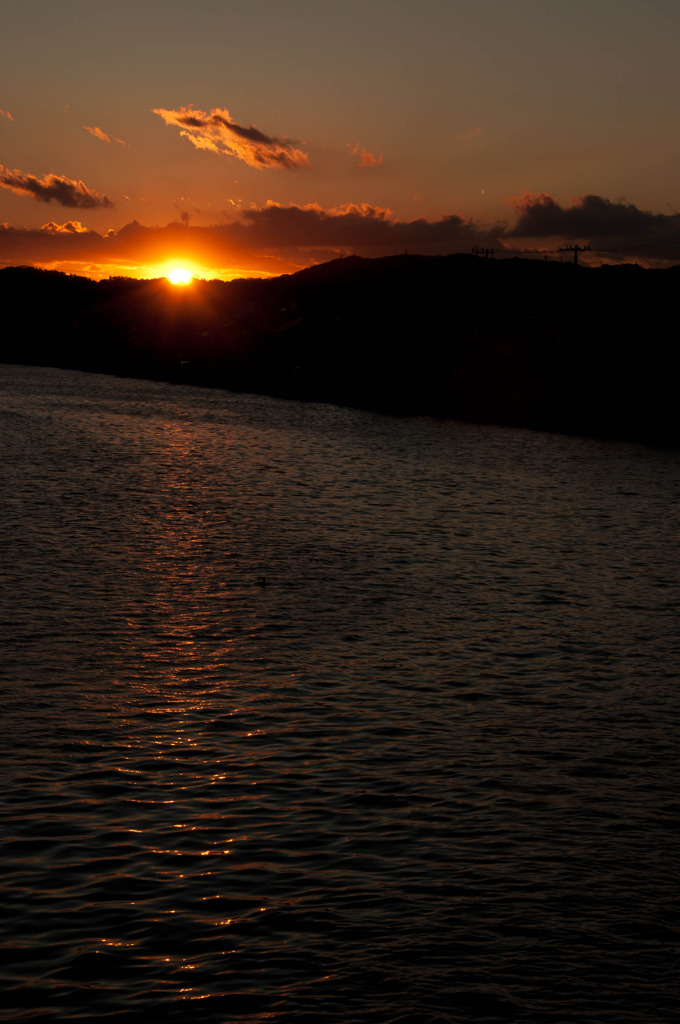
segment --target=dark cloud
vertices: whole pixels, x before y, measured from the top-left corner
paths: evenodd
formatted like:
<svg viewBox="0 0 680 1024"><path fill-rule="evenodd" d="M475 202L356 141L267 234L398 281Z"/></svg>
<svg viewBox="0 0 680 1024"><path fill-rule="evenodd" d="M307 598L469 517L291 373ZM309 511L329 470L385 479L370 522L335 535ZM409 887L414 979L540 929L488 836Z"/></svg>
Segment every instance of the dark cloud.
<svg viewBox="0 0 680 1024"><path fill-rule="evenodd" d="M340 252L362 252L379 255L408 250L429 253L446 253L479 245L498 245L502 228L486 228L464 220L456 215L450 215L433 222L422 219L409 222L390 220L389 210L364 204L352 204L328 211L315 204L306 206L286 206L270 203L265 208L244 211L242 224L233 227L234 234L262 248L297 248L310 249L322 247Z"/></svg>
<svg viewBox="0 0 680 1024"><path fill-rule="evenodd" d="M97 255L101 248L102 238L97 232L86 231L78 221L70 221L62 225L51 222L38 229L28 229L11 227L6 224L0 224L0 265L6 266L17 265L40 265L66 260L83 260Z"/></svg>
<svg viewBox="0 0 680 1024"><path fill-rule="evenodd" d="M246 127L235 122L227 109L217 108L208 112L194 110L191 105L174 110L155 108L152 112L160 116L166 124L180 128L180 134L189 139L196 148L208 150L220 154L239 158L249 165L261 169L268 167L280 167L291 169L309 166L309 157L299 149L295 148L296 144L293 140L268 136L253 125Z"/></svg>
<svg viewBox="0 0 680 1024"><path fill-rule="evenodd" d="M570 206L562 207L549 193L526 194L512 203L519 217L514 227L505 233L506 245L512 244L513 239L555 239L554 245L576 242L589 245L594 255L588 255L588 262L637 261L649 266L660 265L658 261L673 262L680 260L680 214L657 214L642 210L630 203L609 200L597 195L589 194L573 200Z"/></svg>
<svg viewBox="0 0 680 1024"><path fill-rule="evenodd" d="M226 117L214 113L212 118L213 124L221 124L230 132L241 138L254 143L260 143L267 147L283 145L286 146L286 142L273 137L268 137L254 126L246 127L240 125Z"/></svg>
<svg viewBox="0 0 680 1024"><path fill-rule="evenodd" d="M49 174L42 179L30 174L25 174L18 170L11 171L0 164L0 186L20 195L27 195L46 203L54 202L65 207L87 209L104 207L111 208L114 204L106 197L90 189L81 181L77 181L61 175Z"/></svg>
<svg viewBox="0 0 680 1024"><path fill-rule="evenodd" d="M652 215L618 203L584 201L564 210L548 196L536 203L523 200L518 226L509 231L502 225L484 226L452 214L433 221L422 219L403 221L392 219L389 210L366 204L352 204L331 210L318 205L286 206L270 202L266 207L247 209L233 222L205 227L191 225L185 213L181 221L153 229L134 222L105 236L85 229L79 221L68 221L62 225L50 222L37 231L0 226L0 264L28 263L56 265L86 273L99 266L102 274L147 272L172 257L191 259L219 275L281 274L343 255L356 254L372 257L408 252L436 255L469 251L475 246L512 254L522 252L515 238L557 237L565 242L576 239L583 243L596 239L590 229L609 234L608 261L631 260L657 265L654 261L679 259L680 219L677 215ZM636 241L628 243L621 230L639 228ZM664 227L668 241L657 246L658 230ZM595 242L589 260L595 259ZM583 219L588 212L592 215L588 222Z"/></svg>
<svg viewBox="0 0 680 1024"><path fill-rule="evenodd" d="M454 215L432 222L421 220L402 222L390 219L389 210L363 204L327 210L319 206L282 206L271 203L265 207L246 211L238 221L209 227L191 226L186 219L160 228L149 228L134 222L105 236L84 229L77 220L61 225L50 222L37 231L0 226L0 264L9 265L20 263L52 264L86 260L111 268L107 273L117 273L116 267L153 266L161 263L171 255L184 255L207 267L239 270L245 277L250 273L286 273L314 263L353 253L369 256L388 255L408 251L430 254L442 254L469 249L474 245L499 246L499 230L485 229Z"/></svg>
<svg viewBox="0 0 680 1024"><path fill-rule="evenodd" d="M637 236L642 241L680 230L680 218L677 214L670 215L656 214L638 209L635 205L622 202L614 202L596 195L586 195L575 200L570 207L563 207L550 195L543 193L537 195L528 194L514 201L514 207L519 216L518 222L506 235L511 238L529 238L560 237L567 239L619 239L623 237Z"/></svg>

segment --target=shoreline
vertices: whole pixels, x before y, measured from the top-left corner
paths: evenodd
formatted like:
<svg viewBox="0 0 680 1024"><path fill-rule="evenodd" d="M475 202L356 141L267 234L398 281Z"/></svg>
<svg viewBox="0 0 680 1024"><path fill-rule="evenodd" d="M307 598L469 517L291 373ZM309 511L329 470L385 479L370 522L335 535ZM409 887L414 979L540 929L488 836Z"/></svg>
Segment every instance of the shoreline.
<svg viewBox="0 0 680 1024"><path fill-rule="evenodd" d="M348 387L344 389L329 381L325 387L299 381L277 380L254 374L235 376L214 377L182 367L175 373L136 373L130 370L47 363L5 362L5 365L56 369L128 379L153 381L181 387L199 387L240 394L258 395L295 402L327 404L397 417L427 417L484 425L522 429L606 441L631 443L662 449L680 449L680 439L675 422L670 423L659 417L659 409L646 403L644 425L630 423L616 405L605 406L593 396L588 402L583 396L499 391L473 391L442 387L418 394L393 392L377 394Z"/></svg>
<svg viewBox="0 0 680 1024"><path fill-rule="evenodd" d="M649 271L634 267L592 269L535 260L492 261L469 256L427 257L405 255L371 260L351 256L270 280L197 281L188 288L175 288L166 281L116 279L103 282L26 268L0 270L0 298L19 314L14 331L0 340L0 361L12 364L41 365L355 407L397 415L432 416L680 448L680 424L675 347L661 328L674 308L679 269Z"/></svg>

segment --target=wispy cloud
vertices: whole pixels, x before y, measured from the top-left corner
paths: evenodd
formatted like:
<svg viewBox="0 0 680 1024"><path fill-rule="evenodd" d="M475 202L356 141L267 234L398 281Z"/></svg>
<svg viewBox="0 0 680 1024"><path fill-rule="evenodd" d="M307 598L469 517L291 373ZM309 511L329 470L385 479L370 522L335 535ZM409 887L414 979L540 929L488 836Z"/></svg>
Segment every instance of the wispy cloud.
<svg viewBox="0 0 680 1024"><path fill-rule="evenodd" d="M9 111L0 108L0 116L4 117L11 121L15 120L14 119L12 115Z"/></svg>
<svg viewBox="0 0 680 1024"><path fill-rule="evenodd" d="M464 131L458 134L458 140L461 142L469 142L482 136L482 130L477 127L469 127Z"/></svg>
<svg viewBox="0 0 680 1024"><path fill-rule="evenodd" d="M49 173L41 179L31 174L26 174L18 170L11 171L0 164L0 186L20 195L26 195L46 203L53 202L65 207L88 209L104 207L111 208L114 204L110 199L89 188L81 181L74 180L64 176Z"/></svg>
<svg viewBox="0 0 680 1024"><path fill-rule="evenodd" d="M295 148L296 144L294 140L266 135L253 125L249 127L242 126L233 120L228 110L223 108L216 108L208 112L196 110L191 105L174 110L155 108L152 112L160 116L166 124L180 129L180 134L189 139L196 148L208 150L220 154L239 158L249 165L256 168L280 167L291 169L309 166L309 158L302 150Z"/></svg>
<svg viewBox="0 0 680 1024"><path fill-rule="evenodd" d="M83 126L84 130L91 134L94 137L106 143L110 143L115 142L127 148L128 143L117 137L109 135L96 126L92 127L87 126Z"/></svg>
<svg viewBox="0 0 680 1024"><path fill-rule="evenodd" d="M351 155L359 158L357 166L361 168L370 168L383 163L383 153L376 157L373 153L360 146L359 143L352 144L346 143Z"/></svg>

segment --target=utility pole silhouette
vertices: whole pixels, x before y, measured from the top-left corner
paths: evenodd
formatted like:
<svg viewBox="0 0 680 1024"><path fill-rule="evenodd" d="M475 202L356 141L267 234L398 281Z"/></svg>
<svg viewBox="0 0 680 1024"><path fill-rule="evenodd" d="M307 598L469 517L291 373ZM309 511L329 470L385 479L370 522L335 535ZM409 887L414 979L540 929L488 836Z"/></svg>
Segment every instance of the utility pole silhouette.
<svg viewBox="0 0 680 1024"><path fill-rule="evenodd" d="M494 254L494 248L488 249L488 248L480 250L476 245L472 249L472 253L476 256L484 254L488 260L490 253L492 257Z"/></svg>
<svg viewBox="0 0 680 1024"><path fill-rule="evenodd" d="M584 246L582 247L577 244L574 246L562 247L558 250L561 252L574 252L574 257L573 262L575 266L578 265L578 252L589 251L591 249L590 245Z"/></svg>

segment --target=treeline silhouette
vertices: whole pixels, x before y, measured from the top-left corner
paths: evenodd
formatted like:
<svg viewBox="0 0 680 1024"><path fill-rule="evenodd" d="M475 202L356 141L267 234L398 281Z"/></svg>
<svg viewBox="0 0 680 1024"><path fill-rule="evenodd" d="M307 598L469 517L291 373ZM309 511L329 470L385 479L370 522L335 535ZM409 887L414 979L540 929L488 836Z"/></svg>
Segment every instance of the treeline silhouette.
<svg viewBox="0 0 680 1024"><path fill-rule="evenodd" d="M532 259L489 260L471 256L427 257L406 255L376 259L348 257L270 280L198 281L181 289L163 279L146 281L117 278L101 281L21 267L0 270L0 292L5 312L0 361L54 366L242 390L307 400L327 401L398 413L435 415L674 445L680 444L675 327L676 298L680 267L652 271L635 266L589 268Z"/></svg>

